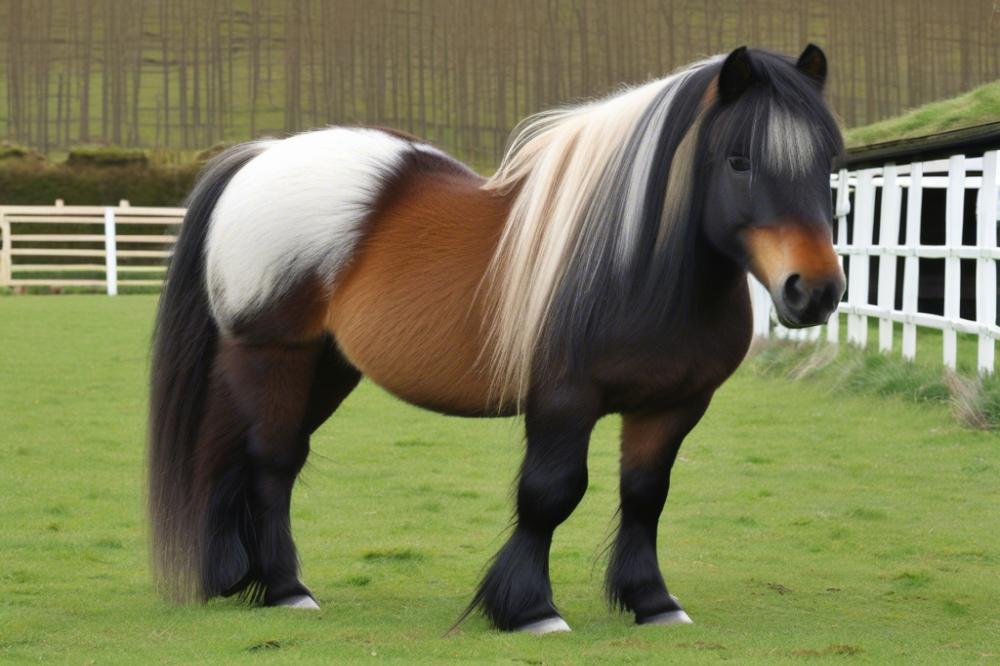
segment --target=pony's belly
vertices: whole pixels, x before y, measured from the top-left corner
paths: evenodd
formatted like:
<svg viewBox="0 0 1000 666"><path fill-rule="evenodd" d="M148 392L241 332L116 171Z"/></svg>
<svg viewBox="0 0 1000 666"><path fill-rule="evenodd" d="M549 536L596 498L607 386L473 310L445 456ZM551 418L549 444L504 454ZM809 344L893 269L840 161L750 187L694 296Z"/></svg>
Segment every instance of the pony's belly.
<svg viewBox="0 0 1000 666"><path fill-rule="evenodd" d="M359 303L354 289L346 289L336 299L329 319L330 329L345 357L364 374L381 387L402 399L419 406L450 414L482 414L489 411L489 383L484 374L475 370L479 349L456 330L456 322L433 318L432 312L420 311L399 301L387 303L385 298L376 303Z"/></svg>
<svg viewBox="0 0 1000 666"><path fill-rule="evenodd" d="M488 377L482 369L479 337L469 322L457 316L458 304L440 298L431 300L413 293L408 289L386 290L382 284L376 297L371 291L375 277L354 278L338 290L332 300L327 321L329 329L345 357L366 376L397 397L419 406L448 414L481 415L498 412L490 407L490 385Z"/></svg>
<svg viewBox="0 0 1000 666"><path fill-rule="evenodd" d="M486 363L490 356L480 300L480 285L489 254L474 243L456 244L457 233L445 238L431 232L415 243L412 233L401 239L392 224L381 223L334 291L326 314L326 326L349 361L379 385L404 400L423 407L450 414L475 415L506 413L502 400L493 400Z"/></svg>
<svg viewBox="0 0 1000 666"><path fill-rule="evenodd" d="M457 414L494 414L509 410L497 409L490 393L490 380L485 366L491 351L485 348L488 333L483 323L482 280L494 251L506 213L505 202L479 190L482 181L467 174L414 173L401 178L390 201L370 221L370 230L346 273L338 278L326 315L326 326L349 361L375 382L406 401L441 412Z"/></svg>

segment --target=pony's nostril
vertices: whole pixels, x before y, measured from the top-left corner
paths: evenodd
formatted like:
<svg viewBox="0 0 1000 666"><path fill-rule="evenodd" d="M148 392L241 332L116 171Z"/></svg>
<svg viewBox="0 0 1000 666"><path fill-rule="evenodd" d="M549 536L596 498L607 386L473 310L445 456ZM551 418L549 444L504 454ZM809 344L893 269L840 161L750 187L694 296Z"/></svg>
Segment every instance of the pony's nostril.
<svg viewBox="0 0 1000 666"><path fill-rule="evenodd" d="M783 288L783 296L786 303L790 308L798 310L805 306L809 296L806 290L803 289L801 276L798 274L793 274L786 279Z"/></svg>
<svg viewBox="0 0 1000 666"><path fill-rule="evenodd" d="M839 288L832 282L826 284L819 296L819 304L822 312L831 312L836 308L839 295Z"/></svg>

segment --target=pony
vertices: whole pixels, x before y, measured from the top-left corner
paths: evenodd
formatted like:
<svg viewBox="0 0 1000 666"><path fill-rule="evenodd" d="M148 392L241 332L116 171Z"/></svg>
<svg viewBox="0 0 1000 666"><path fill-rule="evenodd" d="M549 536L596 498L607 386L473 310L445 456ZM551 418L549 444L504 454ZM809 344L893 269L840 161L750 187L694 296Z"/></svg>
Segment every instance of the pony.
<svg viewBox="0 0 1000 666"><path fill-rule="evenodd" d="M766 284L781 321L792 328L823 324L838 305L846 282L832 244L829 172L843 141L822 95L828 63L821 49L811 44L796 58L745 47L695 63L665 78L596 100L542 113L520 124L496 173L487 179L423 140L392 130L336 126L277 140L258 140L233 147L208 164L191 194L156 317L151 374L149 504L156 581L170 598L181 601L236 595L263 605L318 609L315 595L302 583L288 515L293 484L309 453L309 436L333 414L364 376L409 403L453 416L523 416L526 442L510 536L491 562L462 619L479 610L498 630L540 633L570 630L553 600L548 561L553 532L574 510L588 486L587 455L590 430L603 414L621 413L620 509L607 567L606 592L610 603L642 624L690 623L690 617L665 585L657 560L657 530L679 446L707 409L713 393L743 360L752 336L747 271Z"/></svg>

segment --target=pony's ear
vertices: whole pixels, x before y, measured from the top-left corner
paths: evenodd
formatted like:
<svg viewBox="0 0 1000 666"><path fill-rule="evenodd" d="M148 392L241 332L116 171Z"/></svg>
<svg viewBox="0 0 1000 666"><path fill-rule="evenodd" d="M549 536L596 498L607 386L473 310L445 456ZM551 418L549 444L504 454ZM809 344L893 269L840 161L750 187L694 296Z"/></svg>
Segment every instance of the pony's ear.
<svg viewBox="0 0 1000 666"><path fill-rule="evenodd" d="M824 85L827 77L827 60L825 54L819 47L810 42L805 48L798 60L796 66L799 70L815 81L822 89Z"/></svg>
<svg viewBox="0 0 1000 666"><path fill-rule="evenodd" d="M719 99L725 104L738 98L749 87L753 80L750 55L746 46L741 46L732 51L724 61L719 74L718 83L718 89Z"/></svg>

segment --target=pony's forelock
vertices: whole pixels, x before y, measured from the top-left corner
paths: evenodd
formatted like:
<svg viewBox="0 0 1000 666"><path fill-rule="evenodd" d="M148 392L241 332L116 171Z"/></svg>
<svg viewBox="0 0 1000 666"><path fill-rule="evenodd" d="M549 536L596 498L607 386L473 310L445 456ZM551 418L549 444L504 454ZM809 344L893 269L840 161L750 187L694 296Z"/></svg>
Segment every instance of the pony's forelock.
<svg viewBox="0 0 1000 666"><path fill-rule="evenodd" d="M755 77L762 83L750 89L718 118L712 129L710 148L716 159L729 152L741 152L772 174L794 178L803 176L810 169L834 157L843 150L841 134L834 117L822 99L822 92L814 82L795 69L793 60L782 55L763 51L754 51L752 62Z"/></svg>
<svg viewBox="0 0 1000 666"><path fill-rule="evenodd" d="M768 167L777 173L796 175L806 172L816 159L819 147L815 132L807 122L779 105L773 105L768 120L766 142L766 159Z"/></svg>

